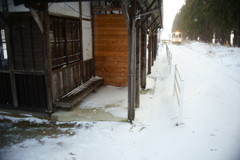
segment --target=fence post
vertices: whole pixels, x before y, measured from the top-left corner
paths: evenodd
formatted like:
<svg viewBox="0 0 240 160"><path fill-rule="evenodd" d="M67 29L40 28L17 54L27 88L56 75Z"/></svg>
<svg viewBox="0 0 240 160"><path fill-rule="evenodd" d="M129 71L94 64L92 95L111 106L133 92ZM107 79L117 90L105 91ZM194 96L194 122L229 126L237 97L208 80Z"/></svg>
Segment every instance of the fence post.
<svg viewBox="0 0 240 160"><path fill-rule="evenodd" d="M184 86L184 82L182 79L181 83L180 98L179 106L178 113L178 123L176 124L177 126L181 124L182 122L182 118L183 114L182 116L183 112L183 96Z"/></svg>
<svg viewBox="0 0 240 160"><path fill-rule="evenodd" d="M176 125L177 126L181 124L182 123L183 103L183 96L184 86L184 82L181 78L180 74L177 68L177 65L175 65L174 80L173 95L174 97L176 93L176 96L178 104L178 119Z"/></svg>
<svg viewBox="0 0 240 160"><path fill-rule="evenodd" d="M171 70L172 60L172 55L166 43L166 50L167 58L169 66L169 74L171 74Z"/></svg>
<svg viewBox="0 0 240 160"><path fill-rule="evenodd" d="M175 96L175 85L176 75L176 71L177 65L175 65L174 70L174 76L173 89L173 96Z"/></svg>

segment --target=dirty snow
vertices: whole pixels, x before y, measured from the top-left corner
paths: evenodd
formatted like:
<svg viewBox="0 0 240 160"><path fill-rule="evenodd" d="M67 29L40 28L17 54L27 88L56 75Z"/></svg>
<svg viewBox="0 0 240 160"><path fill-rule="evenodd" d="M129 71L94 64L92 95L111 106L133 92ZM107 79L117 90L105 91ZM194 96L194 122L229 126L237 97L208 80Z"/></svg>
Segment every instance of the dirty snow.
<svg viewBox="0 0 240 160"><path fill-rule="evenodd" d="M11 116L13 115L9 113L4 111L0 111L0 121L4 119L6 119L10 120L15 123L19 122L20 121L27 121L35 123L44 123L48 122L48 121L44 119L40 119L32 116L33 115L27 114L17 114L17 117Z"/></svg>
<svg viewBox="0 0 240 160"><path fill-rule="evenodd" d="M173 55L173 65L177 64L180 73L184 81L183 120L183 124L176 127L178 107L175 95L173 97L173 69L170 75L168 69L168 65L164 46L160 46L158 57L152 70L152 74L148 76L148 84L147 89L152 89L146 94L141 94L140 108L136 110L136 116L134 124L119 122L95 122L92 127L85 129L75 129L76 134L72 136L63 135L57 138L45 137L40 140L30 139L14 145L6 146L0 149L0 159L7 160L73 160L94 160L98 159L111 160L201 160L240 160L240 64L240 48L227 47L197 42L189 42L181 45L168 45ZM79 107L100 107L110 104L116 104L115 110L105 110L111 113L118 112L114 116L127 116L127 89L107 86L99 89L96 93L92 93Z"/></svg>

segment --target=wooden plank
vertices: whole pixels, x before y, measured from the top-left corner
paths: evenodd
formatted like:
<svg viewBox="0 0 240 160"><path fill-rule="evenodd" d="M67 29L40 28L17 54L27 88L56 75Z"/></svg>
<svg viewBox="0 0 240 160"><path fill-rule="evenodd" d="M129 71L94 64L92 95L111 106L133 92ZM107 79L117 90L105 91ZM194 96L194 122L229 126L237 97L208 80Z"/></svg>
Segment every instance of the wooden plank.
<svg viewBox="0 0 240 160"><path fill-rule="evenodd" d="M70 109L75 105L78 103L85 97L99 86L103 83L103 79L97 78L95 77L91 79L84 84L76 88L67 94L62 97L55 105L58 107L69 109Z"/></svg>
<svg viewBox="0 0 240 160"><path fill-rule="evenodd" d="M124 61L128 62L128 55L120 56L113 56L115 55L107 56L97 55L95 57L97 62L98 61L106 61L113 62L115 61L126 62Z"/></svg>
<svg viewBox="0 0 240 160"><path fill-rule="evenodd" d="M126 25L125 20L123 15L98 15L94 17L94 40L95 62L96 74L104 78L104 84L108 85L119 86L127 86L128 64L128 30Z"/></svg>

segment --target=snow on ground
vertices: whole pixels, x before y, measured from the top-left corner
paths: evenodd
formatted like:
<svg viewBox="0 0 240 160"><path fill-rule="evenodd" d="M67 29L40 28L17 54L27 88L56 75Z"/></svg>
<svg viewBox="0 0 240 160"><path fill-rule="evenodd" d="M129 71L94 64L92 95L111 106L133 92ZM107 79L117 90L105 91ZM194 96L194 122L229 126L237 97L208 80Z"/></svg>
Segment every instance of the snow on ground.
<svg viewBox="0 0 240 160"><path fill-rule="evenodd" d="M240 48L225 47L196 42L189 42L182 45L168 45L173 55L173 65L177 64L181 75L184 80L183 125L175 126L177 119L177 110L178 108L176 99L173 95L173 70L169 75L166 57L165 48L160 47L158 57L152 70L152 74L148 76L148 88L155 87L148 94L141 94L140 108L136 110L136 118L133 125L128 123L116 122L95 122L92 127L85 129L75 129L76 134L73 136L68 136L64 135L57 138L45 137L39 141L32 139L27 140L18 144L4 147L0 149L0 159L13 160L18 160L22 159L27 160L78 160L82 159L87 160L94 160L98 159L111 160L201 160L240 160L240 64ZM121 112L121 114L116 113L116 115L123 116L123 112L127 113L127 89L106 86L102 88L87 98L80 107L101 107L108 104L118 103L118 109L114 112Z"/></svg>
<svg viewBox="0 0 240 160"><path fill-rule="evenodd" d="M17 117L11 116L13 115L7 112L1 111L0 112L0 121L4 119L6 119L10 120L15 123L19 122L25 120L23 121L28 121L34 123L47 123L48 121L44 119L40 119L32 116L33 115L27 114L18 114L18 116Z"/></svg>

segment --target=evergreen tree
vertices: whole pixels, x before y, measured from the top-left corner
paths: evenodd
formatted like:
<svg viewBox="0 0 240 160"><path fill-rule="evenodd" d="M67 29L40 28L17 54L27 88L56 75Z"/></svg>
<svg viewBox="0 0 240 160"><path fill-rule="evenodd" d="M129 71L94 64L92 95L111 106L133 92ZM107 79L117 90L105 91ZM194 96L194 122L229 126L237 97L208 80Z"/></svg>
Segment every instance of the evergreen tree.
<svg viewBox="0 0 240 160"><path fill-rule="evenodd" d="M180 10L175 17L172 29L173 31L178 30L182 31L185 36L191 38L189 39L196 40L198 36L202 40L206 42L211 42L214 33L216 38L219 42L223 44L229 41L231 32L234 31L234 43L238 46L240 46L239 42L240 36L240 0L186 0L185 4Z"/></svg>

